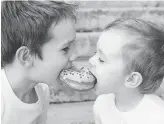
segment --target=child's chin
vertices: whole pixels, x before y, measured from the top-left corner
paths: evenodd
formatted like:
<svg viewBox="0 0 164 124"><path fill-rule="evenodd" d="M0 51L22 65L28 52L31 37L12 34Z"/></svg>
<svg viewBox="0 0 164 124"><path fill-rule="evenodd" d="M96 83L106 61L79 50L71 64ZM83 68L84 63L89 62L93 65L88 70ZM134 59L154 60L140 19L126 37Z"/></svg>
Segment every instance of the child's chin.
<svg viewBox="0 0 164 124"><path fill-rule="evenodd" d="M95 85L94 92L97 96L98 95L109 94L111 92L105 92L104 90L98 89Z"/></svg>
<svg viewBox="0 0 164 124"><path fill-rule="evenodd" d="M100 91L96 91L95 93L97 96L101 95L105 94L104 93Z"/></svg>

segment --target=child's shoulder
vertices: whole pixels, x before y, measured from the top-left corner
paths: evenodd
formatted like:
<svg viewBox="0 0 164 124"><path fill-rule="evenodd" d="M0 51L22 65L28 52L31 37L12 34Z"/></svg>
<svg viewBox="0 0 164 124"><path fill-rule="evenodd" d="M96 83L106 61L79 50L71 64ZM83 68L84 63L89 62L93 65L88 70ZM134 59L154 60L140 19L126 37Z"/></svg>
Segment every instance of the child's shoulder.
<svg viewBox="0 0 164 124"><path fill-rule="evenodd" d="M162 100L159 96L155 95L145 95L145 102L144 100L145 105L144 103L145 109L148 108L146 109L159 113L157 112L162 112L164 115L164 100Z"/></svg>
<svg viewBox="0 0 164 124"><path fill-rule="evenodd" d="M164 107L164 100L160 97L157 95L153 94L151 95L145 95L145 99L149 102L151 101L152 104L154 104Z"/></svg>

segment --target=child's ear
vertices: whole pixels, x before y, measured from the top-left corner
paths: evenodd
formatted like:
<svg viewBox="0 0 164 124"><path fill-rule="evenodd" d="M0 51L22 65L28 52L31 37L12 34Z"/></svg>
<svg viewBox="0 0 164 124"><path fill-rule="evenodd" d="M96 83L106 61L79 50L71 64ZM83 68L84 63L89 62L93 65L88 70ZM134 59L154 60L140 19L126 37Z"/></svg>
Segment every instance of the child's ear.
<svg viewBox="0 0 164 124"><path fill-rule="evenodd" d="M24 46L20 47L16 52L16 61L17 59L19 63L23 66L28 68L32 66L33 64L33 59L30 51L28 47Z"/></svg>
<svg viewBox="0 0 164 124"><path fill-rule="evenodd" d="M124 84L127 88L136 88L141 84L143 80L142 75L138 72L132 72L127 78Z"/></svg>

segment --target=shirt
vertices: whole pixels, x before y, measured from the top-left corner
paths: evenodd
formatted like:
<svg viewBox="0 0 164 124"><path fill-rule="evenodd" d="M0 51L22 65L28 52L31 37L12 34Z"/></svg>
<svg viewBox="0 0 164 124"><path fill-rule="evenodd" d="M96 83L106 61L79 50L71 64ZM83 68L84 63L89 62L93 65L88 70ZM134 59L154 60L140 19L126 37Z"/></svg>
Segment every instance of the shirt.
<svg viewBox="0 0 164 124"><path fill-rule="evenodd" d="M113 94L107 94L103 95L100 95L96 100L94 104L93 109L95 117L96 124L164 124L164 101L159 97L155 95L145 95L138 106L132 110L127 112L123 112L119 111L115 105L115 95Z"/></svg>
<svg viewBox="0 0 164 124"><path fill-rule="evenodd" d="M38 98L38 101L35 103L30 104L22 102L15 94L10 85L5 74L5 70L1 70L1 120L2 124L46 124L48 105L49 107L49 89L48 85L39 83L35 86L35 90L37 94Z"/></svg>

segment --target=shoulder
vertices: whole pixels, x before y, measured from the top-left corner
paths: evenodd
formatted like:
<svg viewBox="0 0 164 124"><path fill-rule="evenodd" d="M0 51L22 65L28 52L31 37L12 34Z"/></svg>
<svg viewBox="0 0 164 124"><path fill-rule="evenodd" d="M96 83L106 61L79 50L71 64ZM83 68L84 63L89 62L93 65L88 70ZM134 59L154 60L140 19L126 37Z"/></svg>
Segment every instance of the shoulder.
<svg viewBox="0 0 164 124"><path fill-rule="evenodd" d="M152 104L157 106L164 107L164 100L160 97L156 95L146 95L145 98L145 100L150 101L151 101Z"/></svg>
<svg viewBox="0 0 164 124"><path fill-rule="evenodd" d="M144 101L145 99L144 103L146 104L144 104L146 109L149 111L150 111L157 114L164 114L164 100L162 100L159 96L155 95L145 95Z"/></svg>
<svg viewBox="0 0 164 124"><path fill-rule="evenodd" d="M147 118L149 119L150 123L150 124L156 122L156 124L164 124L164 117L163 119L164 111L164 102L159 96L155 95L146 95L145 97L144 106L141 107L143 108L141 112L143 113L140 113L144 115L142 116L147 115L148 115ZM144 113L143 111L144 109Z"/></svg>

